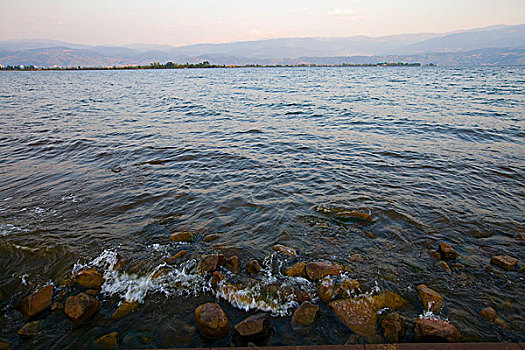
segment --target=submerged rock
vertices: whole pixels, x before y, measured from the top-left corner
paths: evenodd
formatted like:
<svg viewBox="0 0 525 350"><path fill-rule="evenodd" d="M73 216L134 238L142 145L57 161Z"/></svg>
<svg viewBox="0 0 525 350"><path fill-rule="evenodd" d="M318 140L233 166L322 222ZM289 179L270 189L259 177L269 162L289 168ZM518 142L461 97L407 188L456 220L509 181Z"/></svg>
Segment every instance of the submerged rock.
<svg viewBox="0 0 525 350"><path fill-rule="evenodd" d="M460 333L454 325L447 321L437 319L415 318L413 324L414 340L417 342L458 342L460 339Z"/></svg>
<svg viewBox="0 0 525 350"><path fill-rule="evenodd" d="M195 233L193 232L189 232L185 231L183 232L178 232L174 233L169 237L170 239L171 240L175 242L191 242L193 239L195 235Z"/></svg>
<svg viewBox="0 0 525 350"><path fill-rule="evenodd" d="M173 264L174 263L178 260L184 257L187 253L187 251L186 250L182 250L180 251L174 255L166 259L165 262L169 264Z"/></svg>
<svg viewBox="0 0 525 350"><path fill-rule="evenodd" d="M306 277L306 272L305 267L306 269L306 263L302 262L298 262L289 267L285 269L285 275L289 276L290 277Z"/></svg>
<svg viewBox="0 0 525 350"><path fill-rule="evenodd" d="M428 288L426 285L422 284L416 287L417 290L423 304L425 311L431 311L435 313L439 312L442 308L444 299L443 296L438 293L432 289Z"/></svg>
<svg viewBox="0 0 525 350"><path fill-rule="evenodd" d="M380 321L380 326L383 331L384 335L388 342L393 343L398 343L406 337L407 327L408 329L407 323L403 317L397 313L389 313L385 318Z"/></svg>
<svg viewBox="0 0 525 350"><path fill-rule="evenodd" d="M138 302L127 301L123 301L119 307L115 310L111 316L111 319L116 320L120 319L135 311L139 304Z"/></svg>
<svg viewBox="0 0 525 350"><path fill-rule="evenodd" d="M51 305L54 289L53 285L49 285L44 287L38 291L26 297L22 300L21 307L22 311L26 317L31 317L39 313Z"/></svg>
<svg viewBox="0 0 525 350"><path fill-rule="evenodd" d="M335 282L335 280L329 276L327 276L318 281L318 295L320 300L324 302L327 302L333 298L336 293Z"/></svg>
<svg viewBox="0 0 525 350"><path fill-rule="evenodd" d="M444 242L440 242L442 243L439 243L439 250L443 259L448 259L453 260L457 258L458 256L458 254L450 244Z"/></svg>
<svg viewBox="0 0 525 350"><path fill-rule="evenodd" d="M311 262L306 265L306 273L309 279L316 281L326 276L332 275L333 276L340 275L342 271L342 267L341 266L324 262Z"/></svg>
<svg viewBox="0 0 525 350"><path fill-rule="evenodd" d="M226 261L224 265L225 268L229 270L233 273L236 274L239 272L240 264L240 260L237 256L233 256L226 260Z"/></svg>
<svg viewBox="0 0 525 350"><path fill-rule="evenodd" d="M448 264L444 261L440 261L435 264L436 267L441 268L441 269L449 274L453 273L452 272L452 271Z"/></svg>
<svg viewBox="0 0 525 350"><path fill-rule="evenodd" d="M308 301L305 301L295 310L292 316L291 322L293 327L305 326L309 326L313 324L316 320L320 314L320 310L319 306L313 304Z"/></svg>
<svg viewBox="0 0 525 350"><path fill-rule="evenodd" d="M214 303L207 303L197 307L194 312L195 321L200 332L203 336L212 339L219 338L228 335L231 329L231 324L226 314L218 304Z"/></svg>
<svg viewBox="0 0 525 350"><path fill-rule="evenodd" d="M100 289L105 280L104 280L103 274L92 268L91 269L83 270L78 272L75 279L76 283L85 288Z"/></svg>
<svg viewBox="0 0 525 350"><path fill-rule="evenodd" d="M215 271L218 267L222 265L224 261L224 255L220 254L214 254L210 255L204 255L202 256L198 266L197 267L197 271L201 274L211 273Z"/></svg>
<svg viewBox="0 0 525 350"><path fill-rule="evenodd" d="M483 317L501 327L506 329L510 328L506 322L504 320L499 317L495 309L491 307L488 307L480 311L480 313Z"/></svg>
<svg viewBox="0 0 525 350"><path fill-rule="evenodd" d="M2 339L0 339L0 350L10 350L12 349L12 345L9 341Z"/></svg>
<svg viewBox="0 0 525 350"><path fill-rule="evenodd" d="M491 264L498 266L504 269L509 271L514 269L517 265L518 261L516 258L506 255L501 255L497 256L493 256L491 259Z"/></svg>
<svg viewBox="0 0 525 350"><path fill-rule="evenodd" d="M248 273L248 274L253 275L258 273L262 268L258 261L254 259L247 264L247 265L246 269Z"/></svg>
<svg viewBox="0 0 525 350"><path fill-rule="evenodd" d="M435 259L440 259L441 257L441 255L437 250L433 249L428 249L428 251L427 251L430 256Z"/></svg>
<svg viewBox="0 0 525 350"><path fill-rule="evenodd" d="M373 219L371 215L367 213L363 213L355 210L349 211L344 210L346 211L339 211L334 214L334 218L335 218L342 221L357 221L369 223L373 222Z"/></svg>
<svg viewBox="0 0 525 350"><path fill-rule="evenodd" d="M110 350L117 349L118 345L118 332L113 332L99 338L94 341L94 344L96 349L105 350Z"/></svg>
<svg viewBox="0 0 525 350"><path fill-rule="evenodd" d="M279 244L277 244L273 246L273 250L279 252L293 257L297 256L297 254L296 250L287 246Z"/></svg>
<svg viewBox="0 0 525 350"><path fill-rule="evenodd" d="M221 236L217 234L210 234L208 235L203 238L203 242L207 242L206 243L214 241L220 238Z"/></svg>
<svg viewBox="0 0 525 350"><path fill-rule="evenodd" d="M17 333L20 337L32 337L36 335L37 334L40 321L35 321L27 323L20 328Z"/></svg>
<svg viewBox="0 0 525 350"><path fill-rule="evenodd" d="M349 260L353 262L359 262L357 263L364 262L364 259L361 254L358 253L350 255Z"/></svg>
<svg viewBox="0 0 525 350"><path fill-rule="evenodd" d="M71 321L80 323L87 319L96 313L100 307L100 303L95 297L88 295L84 293L80 293L79 295L73 296L67 298L64 311L66 315Z"/></svg>
<svg viewBox="0 0 525 350"><path fill-rule="evenodd" d="M265 313L260 313L249 317L245 319L239 323L234 327L234 334L241 337L246 338L255 338L260 337L266 335L269 329L270 325L270 316Z"/></svg>

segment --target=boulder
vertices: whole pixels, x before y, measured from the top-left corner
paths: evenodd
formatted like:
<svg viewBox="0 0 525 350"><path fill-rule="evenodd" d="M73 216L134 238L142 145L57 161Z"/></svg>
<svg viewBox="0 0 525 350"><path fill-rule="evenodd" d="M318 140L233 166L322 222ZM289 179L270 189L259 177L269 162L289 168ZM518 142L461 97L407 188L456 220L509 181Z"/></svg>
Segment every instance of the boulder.
<svg viewBox="0 0 525 350"><path fill-rule="evenodd" d="M260 337L266 335L269 329L270 325L270 316L265 313L260 313L249 317L245 319L239 323L234 327L234 335L245 338L255 338Z"/></svg>
<svg viewBox="0 0 525 350"><path fill-rule="evenodd" d="M0 339L0 350L10 350L12 349L12 345L9 341L2 339Z"/></svg>
<svg viewBox="0 0 525 350"><path fill-rule="evenodd" d="M99 338L94 341L94 344L96 349L105 350L110 350L117 349L118 347L118 332L113 332Z"/></svg>
<svg viewBox="0 0 525 350"><path fill-rule="evenodd" d="M255 260L251 260L247 265L246 269L249 275L257 274L261 269L262 271L262 268L258 261L254 259Z"/></svg>
<svg viewBox="0 0 525 350"><path fill-rule="evenodd" d="M285 269L285 275L289 276L290 277L306 277L306 272L305 267L306 269L306 263L302 262L298 262L289 267Z"/></svg>
<svg viewBox="0 0 525 350"><path fill-rule="evenodd" d="M226 314L220 306L215 303L207 303L197 307L194 312L195 321L200 332L204 337L212 339L219 338L228 335L231 329L231 324Z"/></svg>
<svg viewBox="0 0 525 350"><path fill-rule="evenodd" d="M103 276L103 274L92 268L91 269L83 270L78 272L75 279L76 283L85 288L99 289L105 281Z"/></svg>
<svg viewBox="0 0 525 350"><path fill-rule="evenodd" d="M21 303L21 309L26 317L31 317L39 313L51 305L54 289L53 285L49 285L44 287L38 291L24 298Z"/></svg>
<svg viewBox="0 0 525 350"><path fill-rule="evenodd" d="M305 301L295 310L292 316L291 322L293 327L308 326L312 325L318 317L320 313L320 309L319 306L313 304L308 301Z"/></svg>
<svg viewBox="0 0 525 350"><path fill-rule="evenodd" d="M458 254L450 244L444 242L440 242L442 243L439 243L439 250L443 259L449 259L453 260L457 258Z"/></svg>
<svg viewBox="0 0 525 350"><path fill-rule="evenodd" d="M297 256L297 253L295 249L279 244L277 244L273 246L273 250L279 252L293 257Z"/></svg>
<svg viewBox="0 0 525 350"><path fill-rule="evenodd" d="M491 264L498 266L504 269L509 271L514 269L517 265L518 261L516 258L506 255L501 255L497 256L493 256L491 259Z"/></svg>
<svg viewBox="0 0 525 350"><path fill-rule="evenodd" d="M224 261L224 255L220 254L213 254L209 255L204 255L202 256L198 266L197 267L197 271L201 274L203 275L207 273L211 273L215 271L219 266L221 266Z"/></svg>
<svg viewBox="0 0 525 350"><path fill-rule="evenodd" d="M423 304L425 311L431 311L436 313L440 311L443 305L444 297L432 289L428 288L426 285L422 284L416 287L417 290Z"/></svg>
<svg viewBox="0 0 525 350"><path fill-rule="evenodd" d="M203 242L207 242L206 243L214 241L220 238L221 236L217 234L208 234L210 235L206 235L203 239Z"/></svg>
<svg viewBox="0 0 525 350"><path fill-rule="evenodd" d="M174 255L166 259L165 262L169 264L173 264L174 263L183 257L187 254L187 252L186 250L182 250L180 251Z"/></svg>
<svg viewBox="0 0 525 350"><path fill-rule="evenodd" d="M335 218L342 221L354 221L370 223L374 221L371 215L367 213L362 213L355 210L351 210L353 211L341 211L337 212L334 214L334 218Z"/></svg>
<svg viewBox="0 0 525 350"><path fill-rule="evenodd" d="M233 273L236 274L239 272L240 264L240 260L237 256L233 256L226 260L224 266Z"/></svg>
<svg viewBox="0 0 525 350"><path fill-rule="evenodd" d="M326 276L332 275L333 276L340 275L342 271L341 266L324 262L311 262L306 265L306 274L310 280L316 281Z"/></svg>
<svg viewBox="0 0 525 350"><path fill-rule="evenodd" d="M84 293L80 293L79 295L73 296L68 297L66 301L64 310L66 315L71 321L79 323L87 319L91 316L95 314L100 307L100 303L95 297L88 295Z"/></svg>
<svg viewBox="0 0 525 350"><path fill-rule="evenodd" d="M318 295L321 301L326 302L327 302L333 298L336 293L335 280L329 276L327 276L318 281Z"/></svg>
<svg viewBox="0 0 525 350"><path fill-rule="evenodd" d="M397 313L389 313L386 317L381 320L380 326L383 331L384 335L388 342L393 343L398 343L406 337L407 327L408 329L407 323L403 317Z"/></svg>
<svg viewBox="0 0 525 350"><path fill-rule="evenodd" d="M124 300L121 304L113 313L111 316L111 319L116 320L120 319L135 311L136 308L138 307L139 303L135 301L130 301Z"/></svg>
<svg viewBox="0 0 525 350"><path fill-rule="evenodd" d="M32 337L36 335L39 327L40 321L35 321L27 323L20 328L17 333L20 337Z"/></svg>
<svg viewBox="0 0 525 350"><path fill-rule="evenodd" d="M195 233L191 232L175 232L169 237L170 239L171 240L175 242L191 242L193 239L195 235Z"/></svg>
<svg viewBox="0 0 525 350"><path fill-rule="evenodd" d="M413 322L414 341L419 342L460 342L460 333L456 327L447 321L437 319L415 318Z"/></svg>

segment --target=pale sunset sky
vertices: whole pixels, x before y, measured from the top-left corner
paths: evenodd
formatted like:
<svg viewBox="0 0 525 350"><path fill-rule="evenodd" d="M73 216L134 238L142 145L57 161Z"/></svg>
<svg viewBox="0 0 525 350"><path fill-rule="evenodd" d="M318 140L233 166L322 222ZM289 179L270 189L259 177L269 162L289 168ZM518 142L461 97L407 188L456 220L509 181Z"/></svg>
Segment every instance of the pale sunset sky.
<svg viewBox="0 0 525 350"><path fill-rule="evenodd" d="M334 37L359 35L376 36L410 33L435 32L446 32L500 24L525 24L525 0L325 0L321 1L305 0L269 0L259 1L239 0L223 1L205 0L195 1L159 0L0 0L0 40L45 38L92 45L115 45L135 43L182 45L198 43L214 43L286 37Z"/></svg>

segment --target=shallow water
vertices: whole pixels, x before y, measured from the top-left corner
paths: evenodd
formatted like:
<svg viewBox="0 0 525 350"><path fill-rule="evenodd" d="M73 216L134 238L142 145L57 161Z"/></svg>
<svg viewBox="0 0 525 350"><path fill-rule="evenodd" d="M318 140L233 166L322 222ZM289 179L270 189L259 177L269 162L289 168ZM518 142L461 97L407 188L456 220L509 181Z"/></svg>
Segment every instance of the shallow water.
<svg viewBox="0 0 525 350"><path fill-rule="evenodd" d="M219 300L234 324L253 312L241 309L258 308L272 312L272 334L263 343L279 345L344 343L351 333L322 302L322 316L306 334L292 330L289 315L297 305L285 297L264 301L257 288L275 284L315 291L312 282L284 277L279 270L295 261L328 260L347 266L347 276L359 280L363 292L389 289L408 299L411 305L401 312L410 319L423 313L414 287L423 282L446 297L442 314L459 328L465 341L525 341L525 286L523 273L525 233L525 67L442 68L438 67L393 68L306 68L46 72L1 72L0 77L0 286L0 336L23 348L74 348L113 330L119 331L124 347L230 345L231 337L208 343L194 331L193 309L202 302ZM26 321L17 306L24 296L51 282L64 297L79 291L63 282L82 265L102 267L108 280L99 297L103 302L101 312L85 326L73 328L62 313L47 316L37 337L21 341L15 333ZM208 281L191 272L200 255L214 252L240 256L243 268L250 259L258 258L266 270L253 280L244 274L227 276L254 295L255 304L243 305L210 289ZM459 253L458 262L465 266L446 274L426 251L444 241L451 243ZM344 223L320 212L317 207L343 207L372 214L373 224ZM141 304L134 313L116 322L107 319L123 298L138 300ZM508 254L521 260L512 273L490 265L491 255ZM511 328L507 331L481 318L478 310L492 305ZM197 240L189 245L171 242L168 236L179 229L197 231ZM300 256L294 260L273 253L272 246L278 242L296 248ZM128 260L123 272L115 273L103 266L118 252ZM164 259L182 249L188 250L182 266L164 266ZM206 244L201 238L208 234L220 234L220 239ZM365 262L351 262L349 255L360 253ZM161 269L163 278L152 278Z"/></svg>

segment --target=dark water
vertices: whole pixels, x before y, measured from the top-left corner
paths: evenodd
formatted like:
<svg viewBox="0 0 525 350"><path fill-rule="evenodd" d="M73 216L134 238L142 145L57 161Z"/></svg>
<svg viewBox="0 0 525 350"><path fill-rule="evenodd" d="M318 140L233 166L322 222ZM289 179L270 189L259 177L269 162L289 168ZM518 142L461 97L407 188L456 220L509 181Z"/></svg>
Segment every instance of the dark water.
<svg viewBox="0 0 525 350"><path fill-rule="evenodd" d="M411 319L423 311L414 286L423 283L445 296L445 307L440 316L453 322L462 333L462 341L525 341L525 286L523 273L525 236L525 67L483 68L349 68L46 72L3 72L0 76L0 264L0 336L23 348L79 348L111 330L119 331L124 347L183 347L207 345L194 330L193 309L202 302L218 300L234 324L253 312L240 309L257 307L273 312L271 335L264 344L341 344L352 334L321 301L322 316L306 334L292 330L289 316L297 304L288 299L262 300L256 289L268 284L297 285L306 290L316 290L310 282L285 278L278 270L296 261L326 260L346 265L348 277L359 280L363 293L389 289L408 299L411 305L400 312ZM126 257L128 263L121 274L105 270L107 281L99 297L103 305L97 316L82 327L73 327L62 313L44 316L38 336L21 341L15 332L26 322L18 307L22 298L48 283L54 283L56 301L78 292L68 281L72 272L85 265L101 267L117 253ZM245 286L244 292L253 294L255 302L249 305L218 297L203 278L191 272L196 258L213 252L240 256L243 268L250 259L260 259L266 271L251 280L245 273L228 277ZM465 266L446 274L426 251L442 241L450 242L460 254L457 262ZM317 206L346 208L370 213L375 220L369 225L342 223L316 210ZM107 320L123 297L142 302L134 313L118 321ZM490 265L491 255L508 254L521 260L511 273ZM479 316L480 309L492 305L511 328L506 331ZM168 236L179 229L199 232L194 243L183 245L169 241ZM283 243L300 252L296 260L273 255L272 245ZM182 265L164 267L162 261L182 248L189 250ZM206 244L201 238L210 233L222 235L215 241ZM360 253L365 262L350 262L349 255ZM230 345L231 337L210 344ZM163 269L169 271L159 279L153 275Z"/></svg>

